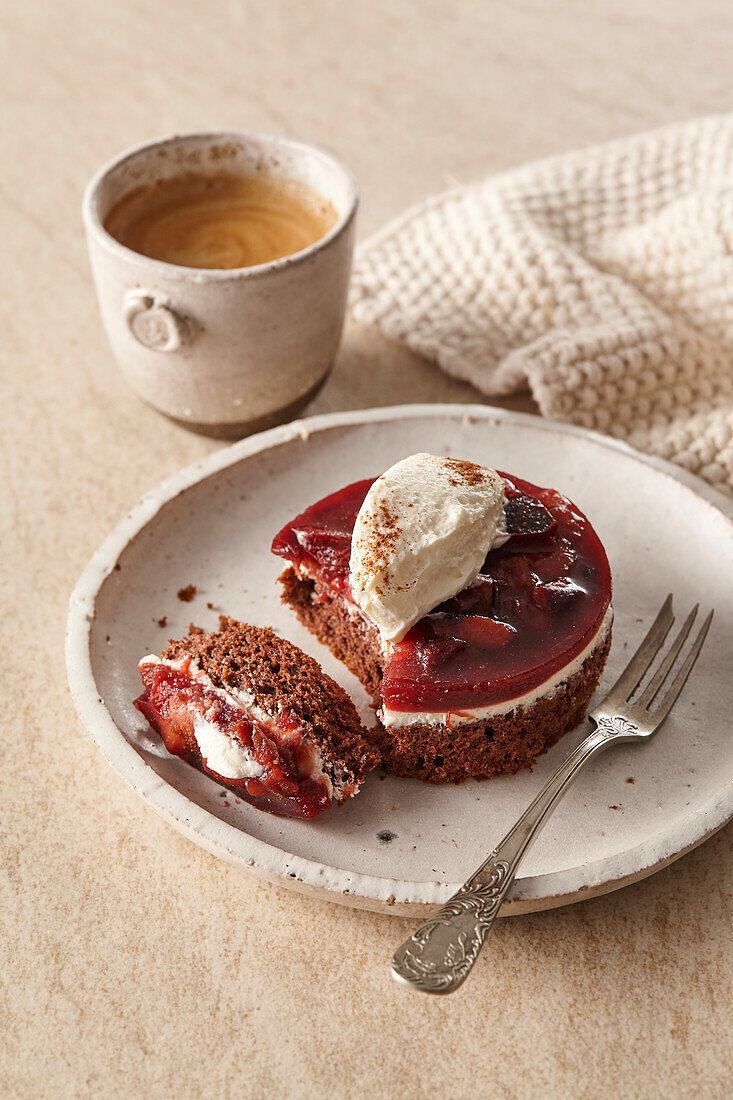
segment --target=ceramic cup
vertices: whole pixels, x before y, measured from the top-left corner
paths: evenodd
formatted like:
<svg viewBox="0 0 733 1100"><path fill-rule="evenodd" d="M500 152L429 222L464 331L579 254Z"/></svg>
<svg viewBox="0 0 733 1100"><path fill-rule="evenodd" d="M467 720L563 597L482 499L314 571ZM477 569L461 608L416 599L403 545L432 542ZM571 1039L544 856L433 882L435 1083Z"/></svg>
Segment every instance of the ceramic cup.
<svg viewBox="0 0 733 1100"><path fill-rule="evenodd" d="M172 136L139 145L111 160L91 179L83 198L83 214L94 280L105 330L125 379L143 400L187 428L219 437L234 438L281 423L297 415L322 387L336 354L342 329L353 246L358 191L352 172L335 157L307 143L272 135L234 132ZM102 225L112 206L133 189L184 173L219 172L250 174L257 172L298 180L330 200L339 217L334 227L322 238L301 251L266 264L234 269L197 269L146 258L117 242Z"/></svg>

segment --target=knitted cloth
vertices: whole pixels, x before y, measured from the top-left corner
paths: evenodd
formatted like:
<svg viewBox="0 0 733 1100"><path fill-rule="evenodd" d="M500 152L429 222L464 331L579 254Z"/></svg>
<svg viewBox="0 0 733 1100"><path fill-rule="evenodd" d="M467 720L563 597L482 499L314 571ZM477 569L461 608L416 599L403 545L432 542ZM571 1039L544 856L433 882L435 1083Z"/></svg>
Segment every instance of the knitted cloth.
<svg viewBox="0 0 733 1100"><path fill-rule="evenodd" d="M733 490L733 114L681 124L523 167L423 202L365 242L357 254L351 302L355 319L406 345L490 396L529 388L543 414L624 438L634 446L679 463L721 489Z"/></svg>

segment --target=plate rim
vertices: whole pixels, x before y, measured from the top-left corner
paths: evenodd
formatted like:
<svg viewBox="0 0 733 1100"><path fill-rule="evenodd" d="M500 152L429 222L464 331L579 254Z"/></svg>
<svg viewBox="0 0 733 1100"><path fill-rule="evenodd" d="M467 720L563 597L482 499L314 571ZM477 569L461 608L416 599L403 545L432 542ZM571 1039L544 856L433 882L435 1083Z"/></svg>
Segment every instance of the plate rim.
<svg viewBox="0 0 733 1100"><path fill-rule="evenodd" d="M733 501L695 475L663 459L641 453L624 442L586 428L486 404L416 403L313 415L261 432L215 451L165 478L124 515L90 558L70 596L65 640L66 667L70 692L81 721L113 770L174 828L215 855L255 875L297 891L354 907L399 915L418 915L448 899L461 883L401 880L347 871L294 855L218 818L161 778L126 738L99 695L91 660L90 637L97 595L125 549L163 507L188 488L250 456L328 429L404 419L441 418L511 422L538 430L585 438L622 454L686 486L733 523ZM701 844L733 818L733 783L730 778L707 802L665 830L620 853L568 869L518 879L501 915L544 910L600 895L645 878ZM612 867L662 834L668 842L663 853L629 873ZM191 806L196 809L197 825L191 824ZM571 877L575 880L570 890L566 880Z"/></svg>

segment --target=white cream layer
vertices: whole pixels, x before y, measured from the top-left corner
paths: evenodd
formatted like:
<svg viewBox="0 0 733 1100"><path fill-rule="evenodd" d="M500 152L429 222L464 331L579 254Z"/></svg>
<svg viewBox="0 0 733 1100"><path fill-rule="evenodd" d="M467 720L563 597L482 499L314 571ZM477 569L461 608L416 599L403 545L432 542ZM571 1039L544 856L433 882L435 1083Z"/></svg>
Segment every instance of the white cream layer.
<svg viewBox="0 0 733 1100"><path fill-rule="evenodd" d="M458 711L422 712L391 711L383 707L378 714L382 723L386 728L397 728L418 724L443 725L452 728L533 705L538 699L551 696L569 679L578 672L585 661L597 647L604 643L613 622L613 611L610 604L599 628L590 643L570 662L551 676L537 688L517 697L497 703Z"/></svg>
<svg viewBox="0 0 733 1100"><path fill-rule="evenodd" d="M231 737L215 723L207 720L206 716L195 712L194 719L194 735L203 760L210 769L226 779L258 778L266 771L250 750L235 738ZM178 660L165 659L152 654L143 658L138 664L161 664L183 671L225 701L237 707L260 724L266 729L272 725L273 717L256 705L248 693L235 690L227 690L217 687L203 670L189 657ZM331 796L340 797L340 787L335 788L323 767L323 759L317 747L313 745L314 753L312 778L317 781L324 780ZM189 661L188 670L183 668Z"/></svg>
<svg viewBox="0 0 733 1100"><path fill-rule="evenodd" d="M241 743L228 735L214 723L197 713L193 720L194 734L201 756L208 767L222 777L233 779L255 778L263 775L264 769Z"/></svg>

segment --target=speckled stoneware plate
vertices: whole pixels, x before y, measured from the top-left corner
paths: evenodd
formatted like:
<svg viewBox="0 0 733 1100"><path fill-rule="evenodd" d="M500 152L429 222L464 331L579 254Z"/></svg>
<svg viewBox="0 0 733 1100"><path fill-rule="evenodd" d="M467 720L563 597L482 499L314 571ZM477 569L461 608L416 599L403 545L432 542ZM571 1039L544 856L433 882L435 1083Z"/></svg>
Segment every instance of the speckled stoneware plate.
<svg viewBox="0 0 733 1100"><path fill-rule="evenodd" d="M220 610L253 623L271 626L312 654L352 694L366 720L372 720L365 694L355 679L281 606L276 579L283 565L268 552L273 534L301 508L350 481L376 474L407 454L424 450L482 462L565 492L590 516L606 547L614 574L616 619L612 654L600 690L612 683L669 590L675 592L680 613L697 600L717 610L710 637L691 678L669 721L649 744L613 748L585 769L526 858L504 913L539 910L586 898L643 878L698 844L733 816L733 675L733 508L730 502L685 472L585 431L483 406L412 406L311 418L244 440L179 473L143 498L94 555L71 598L67 643L68 678L80 716L114 769L158 812L193 841L246 870L294 889L369 910L425 915L426 908L443 902L489 852L585 731L577 729L541 758L534 770L486 782L440 787L373 774L356 799L309 822L283 820L239 803L218 784L167 754L131 704L140 689L136 661L194 623L213 628ZM190 583L198 588L192 603L181 603L175 593Z"/></svg>

